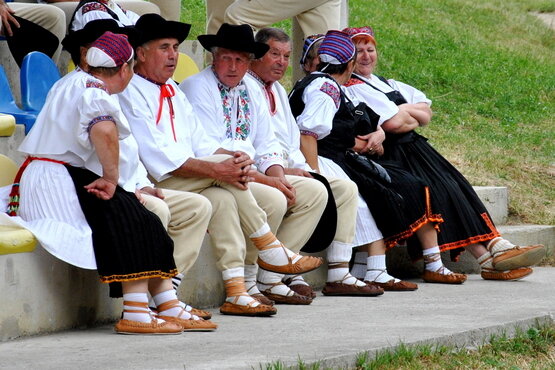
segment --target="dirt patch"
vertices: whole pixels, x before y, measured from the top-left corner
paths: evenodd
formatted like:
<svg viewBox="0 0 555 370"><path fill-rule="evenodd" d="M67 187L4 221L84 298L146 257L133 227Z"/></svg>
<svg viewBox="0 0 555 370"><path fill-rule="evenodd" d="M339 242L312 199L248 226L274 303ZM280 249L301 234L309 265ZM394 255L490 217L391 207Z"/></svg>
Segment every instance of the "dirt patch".
<svg viewBox="0 0 555 370"><path fill-rule="evenodd" d="M553 30L555 30L555 13L547 13L531 12L531 14L532 14L541 20L549 27Z"/></svg>

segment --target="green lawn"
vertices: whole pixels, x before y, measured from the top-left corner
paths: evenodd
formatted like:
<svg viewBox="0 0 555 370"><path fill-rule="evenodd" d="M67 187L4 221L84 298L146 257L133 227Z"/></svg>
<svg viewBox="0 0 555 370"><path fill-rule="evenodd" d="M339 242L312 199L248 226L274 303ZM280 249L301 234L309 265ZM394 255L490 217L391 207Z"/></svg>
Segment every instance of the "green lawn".
<svg viewBox="0 0 555 370"><path fill-rule="evenodd" d="M380 55L379 74L408 83L424 91L433 100L434 120L420 132L431 139L432 144L464 173L473 184L508 186L510 193L510 213L512 222L555 224L555 33L533 16L529 11L555 11L555 3L551 0L391 0L385 1L363 0L350 0L350 25L355 26L370 25L375 29ZM190 40L204 32L205 16L204 1L198 0L183 1L182 20L193 24ZM279 26L290 29L290 22L281 22Z"/></svg>

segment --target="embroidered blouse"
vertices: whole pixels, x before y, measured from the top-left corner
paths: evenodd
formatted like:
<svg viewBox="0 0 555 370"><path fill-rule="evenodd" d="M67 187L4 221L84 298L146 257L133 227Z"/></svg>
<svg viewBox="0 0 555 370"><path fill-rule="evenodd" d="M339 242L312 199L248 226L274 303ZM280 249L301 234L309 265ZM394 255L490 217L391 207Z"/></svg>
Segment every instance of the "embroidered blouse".
<svg viewBox="0 0 555 370"><path fill-rule="evenodd" d="M134 25L140 16L130 10L125 10L113 0L91 0L78 9L74 16L73 22L70 26L71 30L74 31L82 29L89 21L100 19L113 19L117 21L120 26L129 26ZM118 19L116 19L109 13L108 9L115 14L116 14Z"/></svg>

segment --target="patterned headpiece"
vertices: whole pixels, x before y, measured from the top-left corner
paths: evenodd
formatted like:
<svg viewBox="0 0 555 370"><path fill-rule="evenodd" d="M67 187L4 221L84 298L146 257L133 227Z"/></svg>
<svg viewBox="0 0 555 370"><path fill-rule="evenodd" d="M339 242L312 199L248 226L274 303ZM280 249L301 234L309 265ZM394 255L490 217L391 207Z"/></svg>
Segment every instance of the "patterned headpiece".
<svg viewBox="0 0 555 370"><path fill-rule="evenodd" d="M129 43L126 35L117 34L107 31L95 41L92 44L86 54L87 64L92 67L104 67L109 68L118 67L128 62L133 56L133 49Z"/></svg>
<svg viewBox="0 0 555 370"><path fill-rule="evenodd" d="M300 64L303 65L305 64L308 54L315 43L324 39L325 35L323 34L315 34L307 37L304 42L302 55L300 60Z"/></svg>
<svg viewBox="0 0 555 370"><path fill-rule="evenodd" d="M369 41L374 44L374 46L378 45L375 39L373 28L366 26L365 27L355 28L346 28L342 31L349 35L353 41L354 42L356 42L360 40L365 40Z"/></svg>
<svg viewBox="0 0 555 370"><path fill-rule="evenodd" d="M318 54L322 62L337 65L344 64L350 61L355 56L356 49L349 35L343 32L336 30L329 30L327 33L318 50Z"/></svg>

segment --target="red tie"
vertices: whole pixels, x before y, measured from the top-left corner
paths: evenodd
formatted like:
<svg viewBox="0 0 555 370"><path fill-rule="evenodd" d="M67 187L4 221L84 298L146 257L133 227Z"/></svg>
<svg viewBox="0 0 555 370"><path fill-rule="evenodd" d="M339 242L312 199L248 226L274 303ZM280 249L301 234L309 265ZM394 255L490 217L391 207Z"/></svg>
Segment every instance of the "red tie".
<svg viewBox="0 0 555 370"><path fill-rule="evenodd" d="M169 84L160 85L160 91L159 108L157 117L156 124L158 124L161 118L163 107L164 98L167 98L168 106L169 104L171 125L174 139L177 142L174 124L174 111L171 97L175 96L175 91L173 86Z"/></svg>

